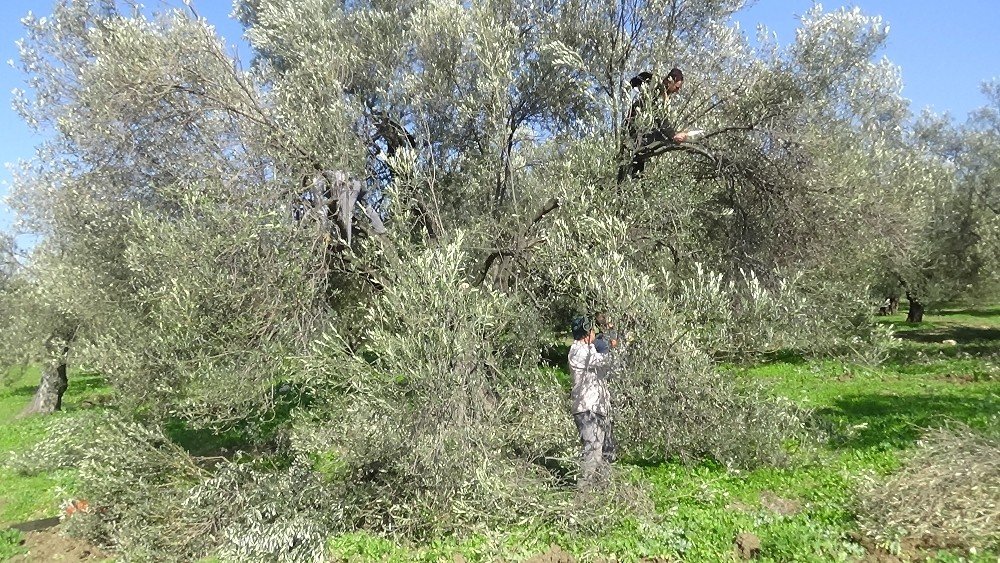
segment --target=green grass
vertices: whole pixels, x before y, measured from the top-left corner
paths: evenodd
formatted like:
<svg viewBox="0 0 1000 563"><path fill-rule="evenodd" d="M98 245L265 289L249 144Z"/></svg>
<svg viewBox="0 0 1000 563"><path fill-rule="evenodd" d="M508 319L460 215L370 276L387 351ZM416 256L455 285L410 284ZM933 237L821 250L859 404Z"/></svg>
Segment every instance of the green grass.
<svg viewBox="0 0 1000 563"><path fill-rule="evenodd" d="M895 324L901 342L888 362L874 370L837 361L807 361L790 354L765 364L733 370L734 374L768 384L774 394L785 396L812 410L816 425L826 430L828 438L818 451L813 451L791 469L766 469L736 473L708 463L692 468L675 463L636 470L652 485L658 510L670 523L679 524L688 543L682 556L693 561L713 561L730 557L735 535L746 530L760 537L763 561L837 561L864 555L862 548L850 539L856 528L852 508L857 482L869 475L885 475L895 470L927 429L960 422L993 434L1000 429L1000 378L996 369L1000 353L1000 306L982 310L944 311L939 315L928 314L920 325L906 325L900 315L882 321ZM942 552L930 557L942 561L957 560L954 553ZM781 501L796 509L776 512L773 505ZM979 554L983 560L996 561L996 554ZM958 341L957 347L940 343L946 338Z"/></svg>
<svg viewBox="0 0 1000 563"><path fill-rule="evenodd" d="M9 524L57 515L61 503L73 488L74 479L71 471L65 470L36 475L22 475L3 467L6 463L0 463L0 530L5 530ZM44 437L48 418L43 416L20 417L20 413L32 398L39 379L37 368L13 372L7 385L0 387L0 460L5 462L10 455L26 451ZM75 416L101 395L107 391L99 377L91 374L74 374L71 379L63 404L63 412L52 416L67 417ZM0 535L0 561L17 553L21 537L17 532L5 531Z"/></svg>
<svg viewBox="0 0 1000 563"><path fill-rule="evenodd" d="M0 561L5 561L15 556L26 552L20 544L23 538L20 533L15 530L9 529L0 529Z"/></svg>

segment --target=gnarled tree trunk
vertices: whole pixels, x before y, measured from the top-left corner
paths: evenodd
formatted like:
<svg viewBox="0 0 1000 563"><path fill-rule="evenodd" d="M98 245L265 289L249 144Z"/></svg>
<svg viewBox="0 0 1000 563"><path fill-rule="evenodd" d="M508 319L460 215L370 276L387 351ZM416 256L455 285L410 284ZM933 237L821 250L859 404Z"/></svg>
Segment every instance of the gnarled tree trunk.
<svg viewBox="0 0 1000 563"><path fill-rule="evenodd" d="M44 366L42 370L41 382L30 405L22 413L26 415L33 414L50 414L61 409L62 397L68 386L66 360L60 359Z"/></svg>
<svg viewBox="0 0 1000 563"><path fill-rule="evenodd" d="M920 301L918 297L914 296L909 292L907 292L906 296L909 303L909 309L906 322L911 323L917 323L922 322L924 311L924 306Z"/></svg>

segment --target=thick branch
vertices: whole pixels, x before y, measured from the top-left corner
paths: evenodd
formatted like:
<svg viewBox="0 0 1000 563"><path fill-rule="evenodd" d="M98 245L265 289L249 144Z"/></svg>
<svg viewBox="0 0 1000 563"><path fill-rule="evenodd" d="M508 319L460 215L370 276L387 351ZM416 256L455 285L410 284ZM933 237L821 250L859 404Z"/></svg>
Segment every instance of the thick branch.
<svg viewBox="0 0 1000 563"><path fill-rule="evenodd" d="M528 224L523 227L519 234L518 239L513 249L496 249L487 256L480 267L474 285L479 286L484 282L491 268L496 260L505 257L513 256L522 251L537 243L538 239L533 240L529 242L528 237L532 228L536 225L547 215L559 207L559 203L558 199L553 197L548 200L536 213Z"/></svg>
<svg viewBox="0 0 1000 563"><path fill-rule="evenodd" d="M559 207L559 203L558 199L553 197L548 200L539 210L533 218L531 222L522 233L522 236L532 227L539 222L546 215Z"/></svg>

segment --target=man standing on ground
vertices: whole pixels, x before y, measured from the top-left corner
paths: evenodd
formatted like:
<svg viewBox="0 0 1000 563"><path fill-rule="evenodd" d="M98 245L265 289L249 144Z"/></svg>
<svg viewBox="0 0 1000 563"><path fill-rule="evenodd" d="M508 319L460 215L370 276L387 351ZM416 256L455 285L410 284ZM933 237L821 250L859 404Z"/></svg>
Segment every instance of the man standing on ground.
<svg viewBox="0 0 1000 563"><path fill-rule="evenodd" d="M596 315L595 320L597 335L593 344L597 352L601 354L612 354L602 367L597 368L607 374L604 381L610 382L615 375L621 368L621 357L618 349L622 342L621 336L607 314L602 312ZM616 408L616 403L611 400L607 420L607 429L603 449L604 459L613 463L617 458L617 442L614 436L614 426L615 420L613 414Z"/></svg>
<svg viewBox="0 0 1000 563"><path fill-rule="evenodd" d="M573 335L574 341L569 351L568 360L573 385L571 395L574 419L580 435L582 447L581 458L581 484L591 484L597 478L606 473L606 469L613 456L610 440L606 440L610 433L610 393L608 388L607 379L610 357L597 351L594 344L596 338L593 321L585 317L579 317L573 321Z"/></svg>

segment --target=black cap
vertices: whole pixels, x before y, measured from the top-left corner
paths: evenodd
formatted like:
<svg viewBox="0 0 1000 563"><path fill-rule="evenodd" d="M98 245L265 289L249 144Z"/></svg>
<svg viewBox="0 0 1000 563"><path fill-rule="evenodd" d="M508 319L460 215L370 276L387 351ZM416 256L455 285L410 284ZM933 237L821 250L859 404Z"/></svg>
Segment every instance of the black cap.
<svg viewBox="0 0 1000 563"><path fill-rule="evenodd" d="M630 79L629 83L633 88L637 88L651 80L653 76L649 71L644 71Z"/></svg>
<svg viewBox="0 0 1000 563"><path fill-rule="evenodd" d="M590 334L594 327L593 321L588 316L578 316L572 320L572 332L574 340L578 340L583 338Z"/></svg>

